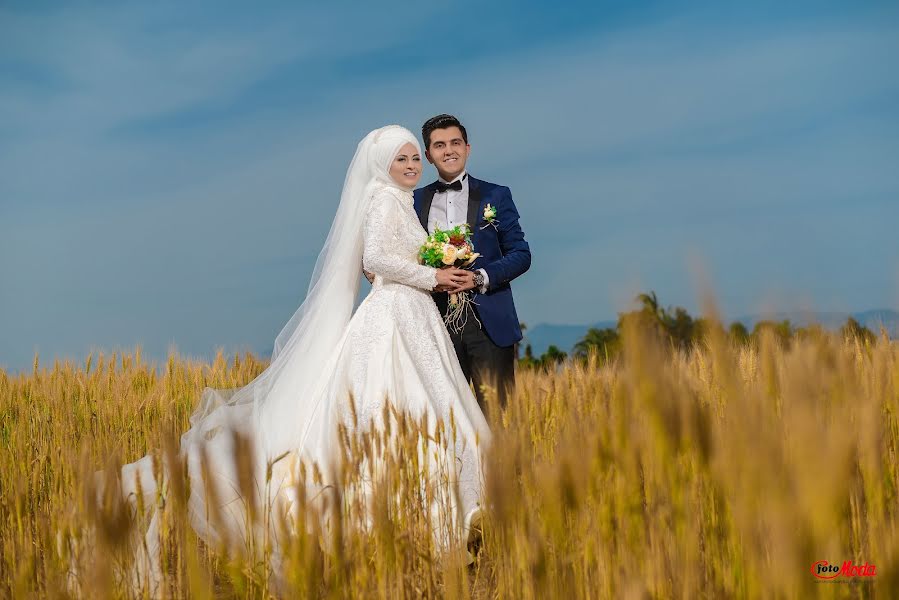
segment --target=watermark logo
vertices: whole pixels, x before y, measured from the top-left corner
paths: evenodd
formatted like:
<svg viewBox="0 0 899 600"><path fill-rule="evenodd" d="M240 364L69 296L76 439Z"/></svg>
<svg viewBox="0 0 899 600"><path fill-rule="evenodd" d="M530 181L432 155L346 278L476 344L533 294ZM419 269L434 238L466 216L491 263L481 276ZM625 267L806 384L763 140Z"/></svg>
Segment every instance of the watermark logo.
<svg viewBox="0 0 899 600"><path fill-rule="evenodd" d="M832 564L824 560L812 563L811 572L816 578L824 580L832 580L841 577L849 578L858 577L872 577L876 576L876 565L867 563L856 565L851 561L845 561L840 565L836 563Z"/></svg>

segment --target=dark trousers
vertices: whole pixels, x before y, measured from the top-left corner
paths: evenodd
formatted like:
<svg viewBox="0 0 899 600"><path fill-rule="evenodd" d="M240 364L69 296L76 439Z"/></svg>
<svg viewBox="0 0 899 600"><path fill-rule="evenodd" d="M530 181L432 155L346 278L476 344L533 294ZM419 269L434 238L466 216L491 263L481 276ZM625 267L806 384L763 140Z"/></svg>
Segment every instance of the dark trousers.
<svg viewBox="0 0 899 600"><path fill-rule="evenodd" d="M483 385L494 389L501 408L505 407L508 394L514 385L514 346L500 347L494 344L471 313L460 335L450 331L450 336L463 371L468 381L473 383L478 402L485 416L488 412Z"/></svg>

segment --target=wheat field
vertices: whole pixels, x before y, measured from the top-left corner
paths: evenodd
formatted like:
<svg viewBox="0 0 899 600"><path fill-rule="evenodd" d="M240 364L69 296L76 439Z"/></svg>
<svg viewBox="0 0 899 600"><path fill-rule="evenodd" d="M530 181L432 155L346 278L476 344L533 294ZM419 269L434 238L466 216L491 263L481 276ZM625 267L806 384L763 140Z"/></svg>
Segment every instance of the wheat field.
<svg viewBox="0 0 899 600"><path fill-rule="evenodd" d="M217 357L211 365L184 359L174 353L158 368L135 353L88 357L85 364L34 365L33 372L15 375L0 371L0 596L7 598L54 597L132 597L120 574L126 566L128 536L141 526L140 518L114 502L92 509L88 473L157 452L175 474L171 498L161 505L166 596L178 598L738 598L891 598L899 591L899 459L899 347L882 335L873 343L821 333L783 344L766 334L755 345L734 345L714 327L702 343L686 353L648 340L638 332L625 332L621 356L612 363L569 361L552 370L520 369L516 389L505 410L489 413L495 437L487 456L483 536L473 562L462 552L441 553L434 547L430 521L423 517L415 463L391 458L372 507L352 502L354 466L384 447L375 434L347 441L339 526L324 532L310 520L291 539L284 564L287 588L272 588L267 560L224 554L201 543L189 528L174 445L204 387L234 387L248 382L266 366L251 355ZM812 564L821 560L876 565L876 576L822 581L812 575ZM422 432L400 415L398 445L413 448ZM82 552L88 524L97 534L90 552Z"/></svg>

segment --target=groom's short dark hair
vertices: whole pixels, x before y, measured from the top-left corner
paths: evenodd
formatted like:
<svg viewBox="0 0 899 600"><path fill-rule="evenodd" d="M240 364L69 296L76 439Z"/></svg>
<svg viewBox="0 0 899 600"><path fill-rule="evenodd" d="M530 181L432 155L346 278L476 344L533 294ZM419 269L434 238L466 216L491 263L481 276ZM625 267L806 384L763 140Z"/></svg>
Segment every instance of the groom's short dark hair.
<svg viewBox="0 0 899 600"><path fill-rule="evenodd" d="M427 120L422 127L422 137L425 144L425 150L429 149L432 132L437 129L444 129L452 127L458 127L466 144L468 143L467 133L465 128L455 116L447 114L442 114L433 117Z"/></svg>

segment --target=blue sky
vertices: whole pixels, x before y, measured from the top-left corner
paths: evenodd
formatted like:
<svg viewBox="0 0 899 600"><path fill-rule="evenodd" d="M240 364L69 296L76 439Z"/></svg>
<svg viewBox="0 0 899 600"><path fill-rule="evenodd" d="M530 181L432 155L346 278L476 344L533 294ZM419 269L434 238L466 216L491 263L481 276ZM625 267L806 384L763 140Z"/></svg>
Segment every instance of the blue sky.
<svg viewBox="0 0 899 600"><path fill-rule="evenodd" d="M710 284L726 316L801 308L841 311L899 307L899 68L899 9L892 3L757 2L739 9L726 3L627 2L398 4L318 3L60 3L56 5L0 2L0 365L16 369L29 365L34 354L82 359L92 347L108 350L142 344L147 355L162 358L171 343L187 354L208 357L216 346L268 352L276 334L301 301L335 208L347 163L359 139L370 129L395 121L416 130L424 119L439 112L455 113L469 126L472 175L511 187L534 258L531 270L513 284L520 318L528 323L588 323L615 317L638 291L654 289L663 302L698 310L698 285Z"/></svg>

